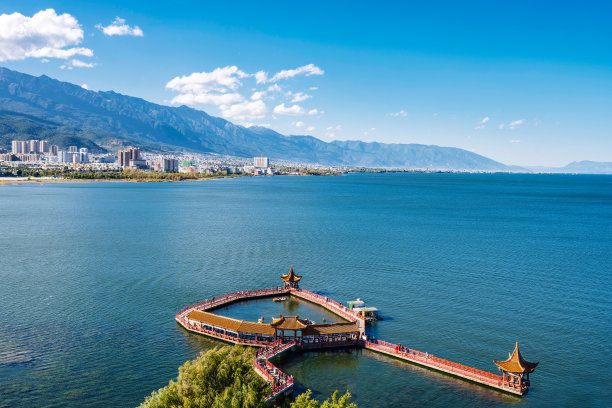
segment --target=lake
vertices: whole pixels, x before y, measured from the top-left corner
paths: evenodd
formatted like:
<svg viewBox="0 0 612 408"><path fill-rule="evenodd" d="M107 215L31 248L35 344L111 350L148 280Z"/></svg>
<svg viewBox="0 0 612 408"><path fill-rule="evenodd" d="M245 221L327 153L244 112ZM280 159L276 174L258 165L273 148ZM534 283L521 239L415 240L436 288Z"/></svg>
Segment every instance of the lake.
<svg viewBox="0 0 612 408"><path fill-rule="evenodd" d="M609 369L612 327L612 176L511 174L353 174L335 177L259 177L176 183L27 183L0 187L0 407L132 407L176 376L178 367L202 351L223 343L184 331L174 322L174 314L185 306L232 291L277 286L291 265L302 278L301 287L343 302L359 297L380 309L385 319L372 325L369 332L376 337L496 373L492 360L505 359L517 340L526 359L541 362L531 377L532 386L526 398L518 398L366 351L346 350L287 354L275 361L283 371L295 376L297 392L310 388L317 398L325 398L335 390L350 390L360 407L426 406L607 406L612 399L612 375ZM256 301L223 309L224 315L255 320L288 310L318 320L330 317L308 304Z"/></svg>

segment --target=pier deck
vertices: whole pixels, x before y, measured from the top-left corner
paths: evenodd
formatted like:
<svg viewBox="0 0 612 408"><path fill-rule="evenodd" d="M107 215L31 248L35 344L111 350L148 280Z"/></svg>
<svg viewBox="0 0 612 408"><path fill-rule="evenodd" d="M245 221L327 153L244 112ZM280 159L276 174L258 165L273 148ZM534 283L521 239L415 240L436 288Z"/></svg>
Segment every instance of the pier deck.
<svg viewBox="0 0 612 408"><path fill-rule="evenodd" d="M209 299L197 304L186 307L176 314L176 321L187 330L235 344L258 347L253 364L255 371L271 385L272 393L267 400L269 401L281 395L292 393L293 387L293 377L284 373L271 363L270 359L288 350L354 346L361 347L438 371L505 392L521 396L527 394L529 386L506 382L502 376L440 358L415 350L405 348L380 340L366 340L365 331L365 319L356 312L329 298L303 289L276 287L272 288L236 292ZM356 323L360 333L360 340L320 342L315 344L307 344L300 341L262 340L245 339L237 336L212 330L208 330L187 318L193 310L212 311L216 308L247 299L276 296L278 295L290 295L314 303L348 321Z"/></svg>

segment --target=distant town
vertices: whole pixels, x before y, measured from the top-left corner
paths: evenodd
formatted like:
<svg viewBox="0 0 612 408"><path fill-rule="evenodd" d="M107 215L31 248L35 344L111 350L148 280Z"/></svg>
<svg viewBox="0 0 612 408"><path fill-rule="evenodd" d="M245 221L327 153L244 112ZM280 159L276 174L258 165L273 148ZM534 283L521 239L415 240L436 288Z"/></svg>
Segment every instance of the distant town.
<svg viewBox="0 0 612 408"><path fill-rule="evenodd" d="M46 140L12 140L10 153L0 147L0 164L3 176L33 176L32 170L39 170L41 176L51 176L62 170L64 176L74 173L82 175L86 173L103 175L108 173L131 172L139 174L156 173L180 173L190 180L198 175L218 175L222 176L239 175L278 175L337 174L343 170L339 168L284 161L278 161L277 166L273 167L268 157L243 158L211 154L185 153L164 153L144 152L135 146L120 150L115 154L110 153L92 154L87 147L68 146L67 150L62 150L56 145L52 145Z"/></svg>

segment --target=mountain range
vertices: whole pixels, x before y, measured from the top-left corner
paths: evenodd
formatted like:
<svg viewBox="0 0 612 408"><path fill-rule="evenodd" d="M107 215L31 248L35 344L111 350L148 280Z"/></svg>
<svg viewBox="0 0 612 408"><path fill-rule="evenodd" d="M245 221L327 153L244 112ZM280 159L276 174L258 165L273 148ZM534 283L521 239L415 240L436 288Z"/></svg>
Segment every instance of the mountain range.
<svg viewBox="0 0 612 408"><path fill-rule="evenodd" d="M311 136L284 135L265 127L244 127L186 106L174 107L161 105L111 91L92 91L71 83L59 81L44 75L37 77L0 67L0 147L10 148L10 141L17 139L46 139L64 149L71 144L89 148L93 152L115 151L130 144L146 150L168 152L185 151L220 154L241 157L263 156L296 162L330 165L430 169L505 171L525 170L514 166L509 166L469 151L457 148L418 144L392 144L356 141L338 141L326 142Z"/></svg>

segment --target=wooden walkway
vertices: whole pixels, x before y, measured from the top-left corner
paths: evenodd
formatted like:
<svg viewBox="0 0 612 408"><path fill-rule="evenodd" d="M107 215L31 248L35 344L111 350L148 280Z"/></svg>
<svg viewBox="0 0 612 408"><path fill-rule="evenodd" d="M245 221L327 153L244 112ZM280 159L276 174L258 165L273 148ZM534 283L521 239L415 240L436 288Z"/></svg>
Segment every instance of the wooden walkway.
<svg viewBox="0 0 612 408"><path fill-rule="evenodd" d="M366 340L365 331L365 319L357 313L330 298L302 289L276 287L272 288L235 292L206 300L200 303L186 307L176 314L176 321L187 330L235 344L258 347L253 364L255 371L269 383L272 389L272 393L267 400L269 401L281 395L286 395L292 393L293 387L293 377L283 373L268 360L288 350L353 346L358 346L406 361L505 392L517 395L525 395L528 391L528 387L508 382L501 376L436 357L430 354L406 348L380 340ZM319 343L310 345L294 342L282 343L278 341L266 341L245 339L205 329L190 322L187 316L193 310L209 311L246 299L269 297L279 295L291 295L315 304L348 321L356 322L361 334L361 341Z"/></svg>

